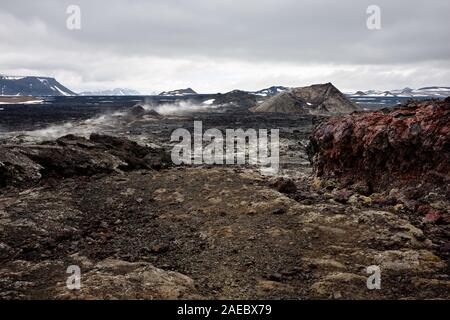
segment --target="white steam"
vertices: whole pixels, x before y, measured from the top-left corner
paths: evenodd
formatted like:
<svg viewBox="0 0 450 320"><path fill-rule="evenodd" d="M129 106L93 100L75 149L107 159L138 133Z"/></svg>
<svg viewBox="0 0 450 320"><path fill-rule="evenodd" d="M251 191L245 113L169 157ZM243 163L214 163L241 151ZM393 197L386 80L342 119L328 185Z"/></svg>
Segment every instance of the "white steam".
<svg viewBox="0 0 450 320"><path fill-rule="evenodd" d="M219 105L214 105L209 101L207 101L202 104L196 104L189 101L176 101L178 102L159 105L152 105L151 103L147 103L142 106L147 111L153 110L162 115L182 115L197 112L207 112L213 109L219 108Z"/></svg>
<svg viewBox="0 0 450 320"><path fill-rule="evenodd" d="M79 122L67 122L63 124L50 126L43 129L21 132L21 135L29 137L33 140L46 140L55 139L70 134L87 137L92 133L115 127L122 116L127 113L117 112L110 114L106 114Z"/></svg>
<svg viewBox="0 0 450 320"><path fill-rule="evenodd" d="M9 132L3 137L20 137L22 141L27 141L32 142L56 139L69 134L87 137L92 133L101 132L106 134L127 128L127 125L132 121L137 120L130 116L130 112L118 112L100 115L90 119L82 121L67 122L62 124L52 125L42 129L17 132ZM174 103L170 103L158 105L153 105L147 102L141 106L147 111L156 111L159 115L172 116L184 115L196 112L207 112L219 108L219 105L214 105L212 100L208 100L200 104L196 104L188 101L178 101ZM148 118L144 117L138 119L144 121Z"/></svg>

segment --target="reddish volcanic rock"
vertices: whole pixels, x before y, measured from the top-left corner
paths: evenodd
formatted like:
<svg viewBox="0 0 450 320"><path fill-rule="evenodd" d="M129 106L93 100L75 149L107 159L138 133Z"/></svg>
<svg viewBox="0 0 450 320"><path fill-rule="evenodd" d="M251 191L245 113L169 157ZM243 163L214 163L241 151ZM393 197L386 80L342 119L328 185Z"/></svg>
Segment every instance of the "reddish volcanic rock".
<svg viewBox="0 0 450 320"><path fill-rule="evenodd" d="M437 223L441 221L442 220L442 216L438 211L434 211L430 213L429 213L424 217L423 221L426 223Z"/></svg>
<svg viewBox="0 0 450 320"><path fill-rule="evenodd" d="M444 101L410 102L391 111L382 111L367 113L355 113L339 118L334 118L318 126L310 137L309 154L310 158L313 162L315 174L323 178L334 178L345 185L355 185L366 184L370 192L381 191L390 186L410 186L414 183L429 183L448 189L450 178L450 99Z"/></svg>

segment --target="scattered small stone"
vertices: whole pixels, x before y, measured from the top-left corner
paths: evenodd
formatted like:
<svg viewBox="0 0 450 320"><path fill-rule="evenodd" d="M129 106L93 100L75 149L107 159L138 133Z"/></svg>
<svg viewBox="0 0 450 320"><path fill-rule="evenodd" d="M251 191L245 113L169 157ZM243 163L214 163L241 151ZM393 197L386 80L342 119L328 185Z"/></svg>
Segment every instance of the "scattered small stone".
<svg viewBox="0 0 450 320"><path fill-rule="evenodd" d="M291 194L295 193L297 190L297 188L295 184L291 179L290 179L281 178L277 179L273 185L280 193Z"/></svg>
<svg viewBox="0 0 450 320"><path fill-rule="evenodd" d="M348 202L349 198L352 196L352 192L351 192L347 190L338 190L333 193L333 198L336 202L344 204Z"/></svg>
<svg viewBox="0 0 450 320"><path fill-rule="evenodd" d="M286 209L284 208L281 208L277 209L274 211L273 212L274 215L281 215L285 213L286 213Z"/></svg>
<svg viewBox="0 0 450 320"><path fill-rule="evenodd" d="M351 204L356 204L358 203L358 199L357 195L353 195L348 199L348 203Z"/></svg>
<svg viewBox="0 0 450 320"><path fill-rule="evenodd" d="M159 254L167 252L169 249L169 245L164 243L159 243L161 244L156 244L148 248L147 251L151 253Z"/></svg>
<svg viewBox="0 0 450 320"><path fill-rule="evenodd" d="M364 204L369 205L372 203L372 198L367 196L361 196L360 198L363 202Z"/></svg>
<svg viewBox="0 0 450 320"><path fill-rule="evenodd" d="M440 253L444 255L450 255L450 242L448 242L443 244L442 244L439 249Z"/></svg>
<svg viewBox="0 0 450 320"><path fill-rule="evenodd" d="M424 217L423 222L426 223L438 223L442 221L442 216L438 211L434 211L429 213Z"/></svg>
<svg viewBox="0 0 450 320"><path fill-rule="evenodd" d="M283 277L280 273L274 272L276 273L271 273L267 275L267 279L273 281L278 281L282 280L282 276Z"/></svg>
<svg viewBox="0 0 450 320"><path fill-rule="evenodd" d="M312 183L312 187L316 189L320 189L322 185L322 184L321 180L320 180L316 178L317 179L314 179Z"/></svg>

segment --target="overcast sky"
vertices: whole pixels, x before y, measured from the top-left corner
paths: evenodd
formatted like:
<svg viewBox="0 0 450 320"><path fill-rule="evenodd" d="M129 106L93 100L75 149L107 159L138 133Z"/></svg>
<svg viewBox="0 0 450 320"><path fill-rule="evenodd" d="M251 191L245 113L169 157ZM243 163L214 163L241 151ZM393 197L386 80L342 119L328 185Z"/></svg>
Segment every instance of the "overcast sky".
<svg viewBox="0 0 450 320"><path fill-rule="evenodd" d="M33 75L52 76L74 91L105 89L120 87L135 89L143 93L187 87L191 87L199 92L223 92L238 88L248 90L260 89L271 85L302 86L315 83L332 82L343 91L370 89L390 89L436 85L450 86L450 0L346 0L342 1L298 0L127 0L73 0L69 1L53 0L0 0L0 73L15 75ZM81 8L81 30L70 30L66 27L67 7L74 4ZM366 25L368 5L377 4L381 9L381 30L369 30Z"/></svg>

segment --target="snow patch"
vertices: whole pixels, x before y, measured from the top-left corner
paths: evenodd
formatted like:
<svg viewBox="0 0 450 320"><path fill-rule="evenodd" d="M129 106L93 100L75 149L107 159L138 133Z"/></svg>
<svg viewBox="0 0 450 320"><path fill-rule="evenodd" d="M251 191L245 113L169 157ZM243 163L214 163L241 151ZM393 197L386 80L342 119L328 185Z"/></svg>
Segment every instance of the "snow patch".
<svg viewBox="0 0 450 320"><path fill-rule="evenodd" d="M0 75L0 79L7 80L20 80L26 78L23 76L10 76Z"/></svg>
<svg viewBox="0 0 450 320"><path fill-rule="evenodd" d="M9 105L27 104L40 104L44 102L44 100L28 100L30 101L14 102L15 101L7 102L0 102L0 104Z"/></svg>
<svg viewBox="0 0 450 320"><path fill-rule="evenodd" d="M205 101L204 100L203 104L208 105L212 105L215 101L215 99L210 99Z"/></svg>

